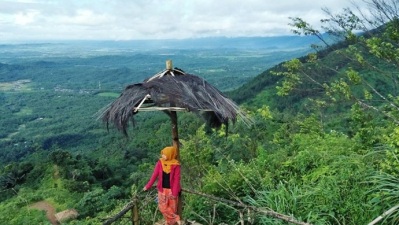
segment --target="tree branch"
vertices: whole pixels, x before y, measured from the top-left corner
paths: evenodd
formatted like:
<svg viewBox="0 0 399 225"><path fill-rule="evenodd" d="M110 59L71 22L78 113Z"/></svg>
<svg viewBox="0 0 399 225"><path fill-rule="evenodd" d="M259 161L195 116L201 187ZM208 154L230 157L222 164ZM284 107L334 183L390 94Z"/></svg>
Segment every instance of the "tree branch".
<svg viewBox="0 0 399 225"><path fill-rule="evenodd" d="M209 199L227 204L245 208L248 208L256 212L268 215L269 216L289 222L294 224L303 225L312 225L309 223L299 221L294 218L290 216L278 213L272 210L268 210L260 208L257 208L253 206L242 203L236 202L226 199L221 198L190 190L183 189L182 191L189 193L194 194L205 197Z"/></svg>
<svg viewBox="0 0 399 225"><path fill-rule="evenodd" d="M393 207L386 211L371 222L367 225L373 225L377 223L385 217L389 215L399 208L399 205L397 205Z"/></svg>

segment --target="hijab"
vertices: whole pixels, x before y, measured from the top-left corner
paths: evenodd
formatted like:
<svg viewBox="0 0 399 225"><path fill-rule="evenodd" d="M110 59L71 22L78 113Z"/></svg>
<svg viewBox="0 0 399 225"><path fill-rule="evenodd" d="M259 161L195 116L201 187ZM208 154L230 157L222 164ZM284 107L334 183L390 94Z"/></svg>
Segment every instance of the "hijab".
<svg viewBox="0 0 399 225"><path fill-rule="evenodd" d="M176 159L177 155L177 152L175 147L173 146L168 146L170 147L166 147L162 150L161 151L161 156L162 154L166 156L166 160L165 160L162 158L160 159L163 171L168 174L171 172L171 166L174 165L180 165L180 162Z"/></svg>

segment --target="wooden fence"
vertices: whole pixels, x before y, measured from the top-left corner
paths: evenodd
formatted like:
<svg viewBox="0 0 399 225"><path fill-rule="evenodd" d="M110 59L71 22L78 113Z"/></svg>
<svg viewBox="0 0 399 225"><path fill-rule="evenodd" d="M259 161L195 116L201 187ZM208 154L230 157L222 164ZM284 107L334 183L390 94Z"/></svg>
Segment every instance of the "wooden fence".
<svg viewBox="0 0 399 225"><path fill-rule="evenodd" d="M294 218L290 216L279 213L269 209L261 208L245 204L241 202L238 202L206 194L191 190L184 189L181 191L190 194L198 195L211 200L225 204L230 206L247 210L247 212L254 212L262 214L278 219L294 224L303 225L312 225L309 223L299 221ZM115 222L123 218L126 218L125 214L131 212L129 219L133 225L139 225L139 208L140 202L137 194L135 194L130 202L126 204L120 212L113 216L104 220L103 225L110 225ZM240 221L241 225L244 225L244 222L242 210L240 212Z"/></svg>

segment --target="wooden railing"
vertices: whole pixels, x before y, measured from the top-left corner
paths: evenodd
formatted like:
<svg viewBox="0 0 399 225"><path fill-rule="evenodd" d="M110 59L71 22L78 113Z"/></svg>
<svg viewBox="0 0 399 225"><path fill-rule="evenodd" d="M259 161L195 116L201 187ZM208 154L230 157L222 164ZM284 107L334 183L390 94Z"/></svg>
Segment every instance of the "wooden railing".
<svg viewBox="0 0 399 225"><path fill-rule="evenodd" d="M294 224L303 225L312 225L309 223L299 221L294 218L290 216L279 213L269 209L255 207L255 206L245 204L241 202L237 202L230 200L206 194L191 190L183 189L182 192L201 196L208 199L228 205L234 207L245 209L249 212L251 211L269 216L278 219ZM113 216L104 220L103 225L109 225L123 218L125 218L124 215L131 211L131 216L128 218L131 220L131 224L135 225L139 225L139 210L138 206L140 205L138 194L135 194L130 202L126 204L120 212ZM242 213L240 213L240 224L244 225L244 221Z"/></svg>
<svg viewBox="0 0 399 225"><path fill-rule="evenodd" d="M137 195L133 197L132 201L131 201L126 205L124 207L121 211L114 216L112 217L107 219L103 224L104 225L109 225L120 219L127 213L130 211L131 211L131 220L133 225L139 225L139 221L138 204L139 203Z"/></svg>

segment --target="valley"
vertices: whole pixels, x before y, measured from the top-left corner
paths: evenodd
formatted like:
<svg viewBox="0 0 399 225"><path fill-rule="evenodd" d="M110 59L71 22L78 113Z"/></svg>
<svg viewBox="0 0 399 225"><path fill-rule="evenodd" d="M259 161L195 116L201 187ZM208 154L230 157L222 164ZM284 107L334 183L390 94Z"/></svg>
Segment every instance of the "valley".
<svg viewBox="0 0 399 225"><path fill-rule="evenodd" d="M16 44L0 45L0 103L6 107L1 109L0 124L4 129L0 133L0 153L3 163L16 160L22 155L26 156L36 145L49 150L54 145L66 150L79 151L88 147L87 143L93 138L101 138L106 132L94 132L94 136L81 134L96 130L104 129L102 124L95 118L96 113L120 94L127 85L140 82L164 69L166 60L172 59L176 67L201 77L222 91L227 91L235 89L268 68L288 59L300 56L310 51L309 44L313 39L301 39L302 45L288 43L277 38L239 38L237 39L216 39L173 41L105 42L77 42Z"/></svg>

